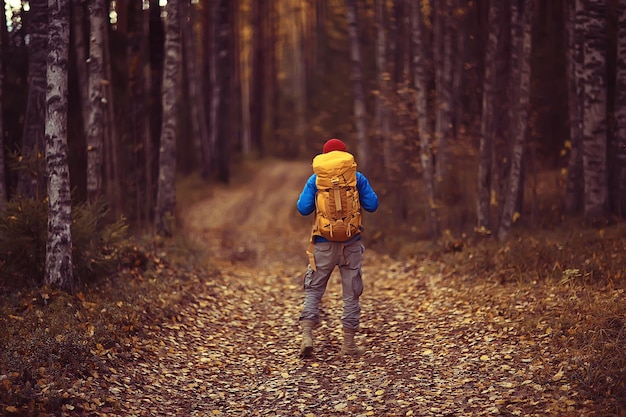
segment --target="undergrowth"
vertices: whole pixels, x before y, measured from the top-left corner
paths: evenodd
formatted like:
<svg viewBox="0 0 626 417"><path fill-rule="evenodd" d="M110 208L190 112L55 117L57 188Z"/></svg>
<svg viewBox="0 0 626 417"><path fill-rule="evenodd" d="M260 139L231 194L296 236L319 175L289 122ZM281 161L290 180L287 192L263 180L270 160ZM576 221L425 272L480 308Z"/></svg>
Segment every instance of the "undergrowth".
<svg viewBox="0 0 626 417"><path fill-rule="evenodd" d="M418 251L422 257L426 253L446 264L450 273L457 277L474 303L485 294L473 293L472 286L478 283L491 282L504 294L522 292L532 295L532 305L521 311L503 300L502 307L509 308L508 313L528 334L550 328L552 341L560 347L563 357L573 364L568 375L595 401L606 403L611 415L624 415L626 411L626 312L626 273L624 267L626 260L626 224L621 223L604 228L594 228L572 225L538 233L534 231L519 231L506 244L499 244L490 239L464 240L460 247L451 250L450 244L440 244L438 250Z"/></svg>
<svg viewBox="0 0 626 417"><path fill-rule="evenodd" d="M195 294L193 287L218 276L218 272L206 267L199 251L181 238L166 240L140 240L134 248L134 257L126 262L116 273L83 286L73 295L44 286L23 287L18 290L5 287L0 297L0 410L15 415L59 414L69 410L73 383L92 384L93 390L99 390L100 378L114 368L133 358L133 346L147 328L176 318L178 307L191 294ZM106 401L113 401L105 388L101 397Z"/></svg>
<svg viewBox="0 0 626 417"><path fill-rule="evenodd" d="M47 201L17 197L8 203L0 215L0 265L3 271L0 277L0 285L15 287L23 287L42 284L44 276L47 236ZM128 238L127 232L128 226L124 219L109 220L109 211L103 201L99 200L91 203L81 203L72 208L71 236L72 240L73 274L77 284L89 282L112 273L127 256L127 252L132 250L132 244Z"/></svg>

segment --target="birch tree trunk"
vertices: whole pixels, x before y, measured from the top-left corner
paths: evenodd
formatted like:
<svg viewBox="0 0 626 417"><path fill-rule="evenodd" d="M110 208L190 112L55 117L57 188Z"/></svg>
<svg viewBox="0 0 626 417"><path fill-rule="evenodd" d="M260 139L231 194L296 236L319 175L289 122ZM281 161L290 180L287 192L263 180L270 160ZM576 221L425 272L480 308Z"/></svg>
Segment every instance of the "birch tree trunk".
<svg viewBox="0 0 626 417"><path fill-rule="evenodd" d="M429 125L428 118L428 97L426 68L428 68L428 64L425 58L425 50L422 39L423 33L423 27L422 14L420 2L412 2L411 7L411 23L413 54L413 65L412 69L416 91L417 128L420 142L420 157L423 174L423 182L426 190L427 210L426 217L429 221L431 236L435 239L439 233L439 224L436 207L435 198L433 157L431 148L432 144L432 130Z"/></svg>
<svg viewBox="0 0 626 417"><path fill-rule="evenodd" d="M626 216L626 0L619 0L618 7L618 38L616 94L615 103L615 118L616 125L615 140L616 144L615 172L614 176L617 187L615 199L616 213L622 217Z"/></svg>
<svg viewBox="0 0 626 417"><path fill-rule="evenodd" d="M44 282L49 285L57 286L65 290L72 291L74 286L73 272L71 224L72 220L70 180L68 162L67 129L69 31L70 6L69 0L48 0L49 18L49 30L48 43L50 47L47 57L47 81L45 137L45 155L48 183L48 231Z"/></svg>
<svg viewBox="0 0 626 417"><path fill-rule="evenodd" d="M488 19L489 33L486 47L485 66L483 85L481 131L479 154L478 181L477 232L484 235L491 234L491 222L490 213L492 185L492 177L491 179L494 145L496 138L496 108L497 92L502 88L498 70L502 63L501 49L503 41L505 2L499 1L490 2Z"/></svg>
<svg viewBox="0 0 626 417"><path fill-rule="evenodd" d="M155 212L155 222L157 234L171 237L176 201L176 146L178 99L182 47L181 42L179 12L179 0L169 0L166 7L165 32L165 53L163 79L163 93L162 97L163 115L159 153L159 172L157 198Z"/></svg>
<svg viewBox="0 0 626 417"><path fill-rule="evenodd" d="M350 40L351 76L353 85L354 97L354 113L357 138L357 152L359 164L362 171L366 171L368 166L369 152L366 123L366 113L364 89L363 71L361 57L359 29L358 28L358 9L356 0L346 0L347 12L348 31Z"/></svg>
<svg viewBox="0 0 626 417"><path fill-rule="evenodd" d="M103 32L105 28L105 19L104 0L89 0L90 32L90 38L88 66L89 76L89 96L87 132L86 144L87 164L87 196L91 202L102 195L102 188L103 138L103 103L105 102L103 94L104 73L103 64Z"/></svg>
<svg viewBox="0 0 626 417"><path fill-rule="evenodd" d="M567 3L567 12L568 16L566 20L567 34L567 66L568 88L568 101L570 136L569 142L570 146L570 155L566 180L564 205L567 212L572 213L578 212L582 209L583 193L582 159L583 127L582 107L583 102L582 85L583 34L581 24L582 0L574 0Z"/></svg>
<svg viewBox="0 0 626 417"><path fill-rule="evenodd" d="M512 82L519 85L517 100L514 105L515 111L515 116L512 134L513 140L510 169L508 177L508 182L500 226L498 232L498 240L503 241L508 239L516 208L522 182L522 163L528 125L528 118L530 102L530 84L531 68L530 63L532 44L532 25L534 12L533 7L534 1L527 1L522 4L523 10L519 14L520 41L512 43L519 45L519 51L512 56L518 58L512 61L512 65L518 68L517 74L520 79L513 79Z"/></svg>
<svg viewBox="0 0 626 417"><path fill-rule="evenodd" d="M606 85L606 0L587 0L585 13L584 74L584 95L583 154L584 200L584 213L588 220L606 215L608 202L607 161Z"/></svg>
<svg viewBox="0 0 626 417"><path fill-rule="evenodd" d="M27 104L21 148L21 153L23 158L23 168L18 171L17 192L29 198L39 198L44 186L42 155L45 126L46 72L46 57L48 41L48 17L47 0L32 0L30 4L29 18L27 24L29 38L28 53L28 91Z"/></svg>

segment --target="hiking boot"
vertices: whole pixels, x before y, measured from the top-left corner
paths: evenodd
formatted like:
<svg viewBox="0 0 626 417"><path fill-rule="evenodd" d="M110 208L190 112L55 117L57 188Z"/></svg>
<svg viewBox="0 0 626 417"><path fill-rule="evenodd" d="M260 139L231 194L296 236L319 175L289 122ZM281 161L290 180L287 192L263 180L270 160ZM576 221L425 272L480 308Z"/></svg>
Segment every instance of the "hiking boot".
<svg viewBox="0 0 626 417"><path fill-rule="evenodd" d="M302 330L302 343L300 353L301 358L309 358L313 356L313 343L312 330L315 324L312 320L301 320L300 322Z"/></svg>
<svg viewBox="0 0 626 417"><path fill-rule="evenodd" d="M343 343L341 351L341 355L346 355L357 356L361 355L365 353L365 349L357 346L354 339L357 330L343 327Z"/></svg>

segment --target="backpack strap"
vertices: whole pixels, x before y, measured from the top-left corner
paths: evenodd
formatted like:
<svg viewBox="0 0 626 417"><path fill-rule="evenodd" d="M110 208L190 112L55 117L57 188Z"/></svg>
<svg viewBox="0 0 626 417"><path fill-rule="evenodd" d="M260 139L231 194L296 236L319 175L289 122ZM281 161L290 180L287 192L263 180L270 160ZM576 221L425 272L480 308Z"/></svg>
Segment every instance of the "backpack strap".
<svg viewBox="0 0 626 417"><path fill-rule="evenodd" d="M316 271L316 266L314 256L314 249L313 236L311 236L311 240L310 241L309 246L306 252L309 262L310 268L314 271Z"/></svg>

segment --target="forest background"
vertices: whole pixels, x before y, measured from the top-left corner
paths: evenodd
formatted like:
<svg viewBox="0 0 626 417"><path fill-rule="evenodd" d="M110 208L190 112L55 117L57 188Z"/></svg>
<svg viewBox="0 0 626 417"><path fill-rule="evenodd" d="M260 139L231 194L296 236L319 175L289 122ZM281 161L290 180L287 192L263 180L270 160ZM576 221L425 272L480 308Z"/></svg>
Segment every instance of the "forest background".
<svg viewBox="0 0 626 417"><path fill-rule="evenodd" d="M238 162L264 157L311 158L328 137L342 137L356 155L360 168L380 185L388 221L382 228L417 232L416 237L438 238L444 230L457 237L464 233L494 234L506 241L512 222L526 226L554 225L581 214L591 220L623 215L625 206L623 6L618 0L583 2L421 2L418 8L405 1L250 2L240 1L177 3L175 16L153 1L72 2L69 52L67 120L68 161L74 202L103 195L115 216L123 215L140 228L154 224L175 204L158 202L159 172L165 162L179 175L199 174L204 180L227 182ZM31 1L27 9L6 4L9 18L3 37L4 74L3 105L3 200L19 195L42 198L47 184L42 161L44 145L47 3ZM163 135L174 142L171 161L159 161Z"/></svg>
<svg viewBox="0 0 626 417"><path fill-rule="evenodd" d="M272 158L310 160L329 137L344 139L381 196L381 213L367 224L374 249L404 255L413 255L418 242L435 242L435 248L453 253L478 242L499 247L480 269L497 269L498 259L520 257L518 276L549 276L623 287L624 275L621 258L605 258L616 251L575 252L607 242L581 245L572 229L597 232L623 248L621 225L626 209L626 6L625 0L468 1L340 0L312 1L291 0L139 1L127 0L51 1L34 0L20 4L5 3L6 21L1 25L2 83L0 200L5 210L2 226L3 285L18 286L45 281L71 290L117 253L113 248L126 228L169 236L176 230L177 186L183 178L201 188L207 184L228 183L251 161ZM54 131L50 109L56 104L52 66L61 61L66 84L60 96L63 129ZM69 270L49 272L52 236L77 257ZM61 240L49 219L55 216L69 228L69 211L74 215L72 236ZM545 235L554 231L567 239L567 255ZM510 279L510 269L490 273ZM624 320L619 326L610 327L623 338ZM57 155L61 174L47 155ZM580 269L566 266L582 259Z"/></svg>

